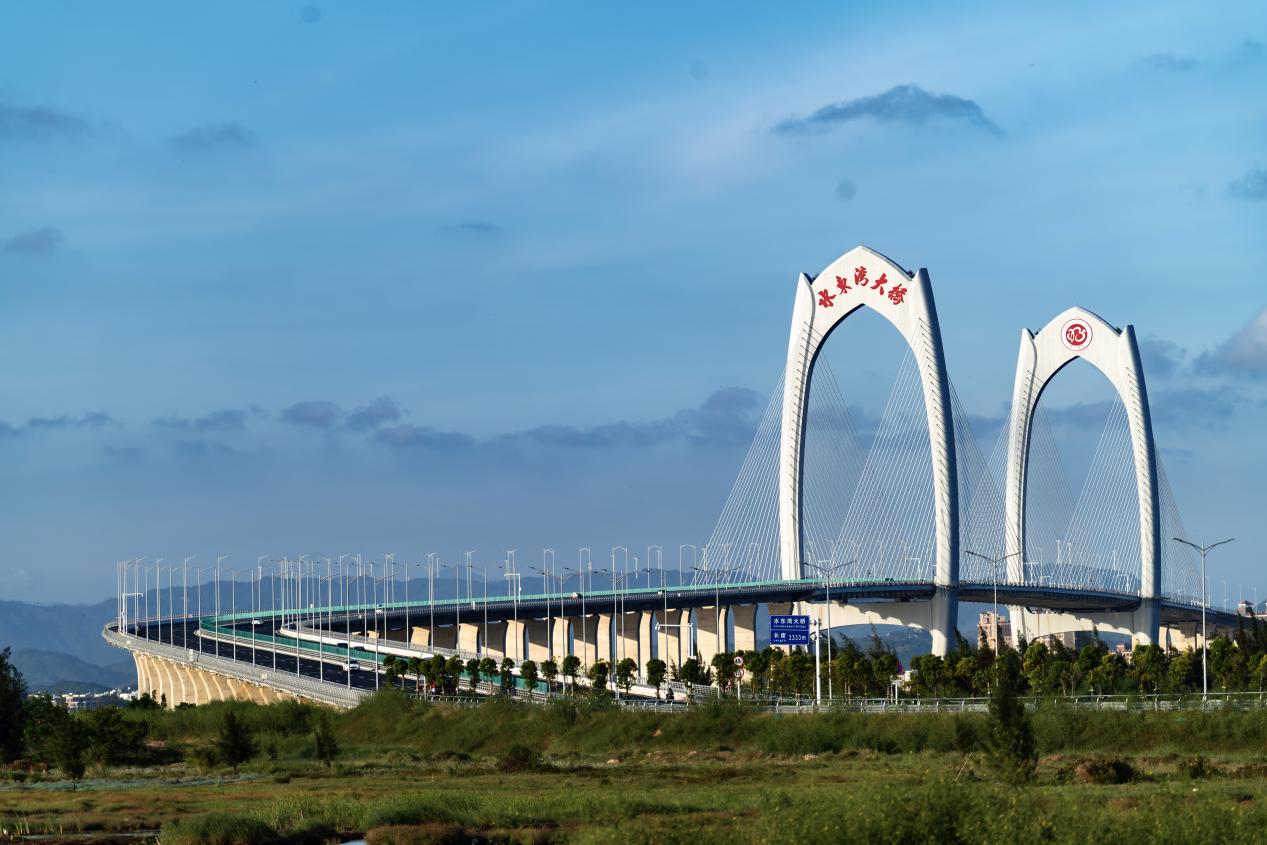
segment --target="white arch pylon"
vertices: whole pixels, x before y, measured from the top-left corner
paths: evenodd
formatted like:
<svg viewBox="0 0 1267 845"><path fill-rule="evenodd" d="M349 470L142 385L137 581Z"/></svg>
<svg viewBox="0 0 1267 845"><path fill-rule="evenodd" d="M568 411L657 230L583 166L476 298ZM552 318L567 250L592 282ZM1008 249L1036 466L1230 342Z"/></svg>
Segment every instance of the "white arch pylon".
<svg viewBox="0 0 1267 845"><path fill-rule="evenodd" d="M1025 509L1028 465L1033 416L1043 389L1061 369L1078 357L1093 365L1108 379L1125 405L1130 431L1138 498L1141 569L1138 610L1134 614L1135 641L1144 645L1160 642L1161 557L1157 473L1151 417L1139 350L1132 325L1118 330L1093 313L1075 306L1060 314L1035 334L1022 328L1010 425L1005 507L1005 537L1009 582L1023 583L1025 576ZM1023 636L1028 613L1019 607L1011 609L1014 636Z"/></svg>
<svg viewBox="0 0 1267 845"><path fill-rule="evenodd" d="M848 316L866 305L882 315L899 331L917 361L927 416L931 452L935 518L935 586L930 629L934 654L946 654L955 639L958 603L959 541L958 487L952 415L944 352L929 277L924 268L912 275L886 257L860 245L834 261L817 276L799 275L791 328L783 396L779 467L779 500L780 574L785 581L803 578L803 543L802 514L804 425L813 370L820 349L831 331Z"/></svg>

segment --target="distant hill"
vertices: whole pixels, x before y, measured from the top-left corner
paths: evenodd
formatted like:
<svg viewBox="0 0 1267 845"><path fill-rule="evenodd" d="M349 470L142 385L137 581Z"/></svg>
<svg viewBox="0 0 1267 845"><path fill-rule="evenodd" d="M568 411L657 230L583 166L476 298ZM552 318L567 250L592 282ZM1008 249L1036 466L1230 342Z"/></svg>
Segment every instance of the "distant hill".
<svg viewBox="0 0 1267 845"><path fill-rule="evenodd" d="M0 601L0 648L9 647L13 652L12 659L32 691L65 692L92 692L136 684L134 664L127 653L106 643L101 634L102 625L115 616L116 606L113 599L91 604L40 604L12 601Z"/></svg>
<svg viewBox="0 0 1267 845"><path fill-rule="evenodd" d="M25 649L35 649L72 655L93 665L104 665L118 661L127 654L105 642L101 634L102 626L117 615L115 600L111 599L93 604L38 604L14 601L0 601L0 648L11 647L15 652Z"/></svg>
<svg viewBox="0 0 1267 845"><path fill-rule="evenodd" d="M909 668L912 657L930 653L932 646L931 635L925 630L896 625L883 625L875 626L854 625L833 627L835 642L840 643L845 636L852 640L861 650L866 651L870 645L873 630L885 646L894 652L903 666Z"/></svg>
<svg viewBox="0 0 1267 845"><path fill-rule="evenodd" d="M136 674L133 661L125 652L114 650L115 661L104 665L92 664L67 653L38 649L20 649L13 652L11 660L24 677L30 691L61 692L94 692L136 685Z"/></svg>

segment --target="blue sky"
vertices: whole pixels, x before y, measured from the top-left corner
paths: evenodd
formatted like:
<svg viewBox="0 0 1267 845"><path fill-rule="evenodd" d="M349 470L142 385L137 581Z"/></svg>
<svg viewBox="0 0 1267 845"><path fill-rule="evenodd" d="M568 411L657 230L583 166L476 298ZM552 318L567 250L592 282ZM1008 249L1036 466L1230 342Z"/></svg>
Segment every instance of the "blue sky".
<svg viewBox="0 0 1267 845"><path fill-rule="evenodd" d="M1260 4L1065 4L1043 9L975 4L800 4L795 8L725 4L474 4L230 3L4 3L0 10L0 544L6 598L90 600L109 594L117 558L230 554L245 566L261 553L396 552L398 558L477 547L480 563L498 563L505 547L705 542L783 360L794 280L861 242L932 274L954 382L968 408L987 422L1005 413L1020 326L1036 328L1073 303L1142 335L1160 440L1191 533L1241 538L1218 557L1212 579L1254 584L1262 565L1267 457L1261 434L1267 388L1267 29ZM861 408L877 409L901 353L892 337L864 321L830 350ZM1057 409L1104 399L1104 385L1073 376L1047 400Z"/></svg>

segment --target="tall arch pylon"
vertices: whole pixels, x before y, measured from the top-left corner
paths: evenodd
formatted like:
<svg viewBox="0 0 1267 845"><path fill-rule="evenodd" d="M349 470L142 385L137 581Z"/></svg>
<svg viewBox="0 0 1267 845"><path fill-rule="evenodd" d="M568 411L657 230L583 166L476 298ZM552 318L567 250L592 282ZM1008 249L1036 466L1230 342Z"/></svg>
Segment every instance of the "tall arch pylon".
<svg viewBox="0 0 1267 845"><path fill-rule="evenodd" d="M928 273L923 269L911 274L886 257L862 245L842 255L815 277L801 273L796 289L783 394L779 466L779 549L781 578L788 580L803 578L803 462L806 416L814 365L828 335L849 315L867 306L886 318L902 336L917 361L927 416L934 489L935 537L934 593L930 629L934 654L946 654L955 639L958 605L959 542L958 483L949 384L940 330Z"/></svg>
<svg viewBox="0 0 1267 845"><path fill-rule="evenodd" d="M1133 614L1134 640L1141 644L1159 643L1161 584L1160 514L1155 446L1148 399L1138 345L1132 325L1119 330L1091 312L1075 306L1061 313L1035 334L1022 328L1010 422L1005 503L1005 537L1009 580L1016 584L1024 582L1025 538L1025 509L1029 453L1034 413L1043 390L1059 371L1078 357L1093 365L1108 379L1125 406L1129 424L1138 499L1141 568L1138 609ZM1014 607L1012 613L1014 635L1023 635L1028 612Z"/></svg>

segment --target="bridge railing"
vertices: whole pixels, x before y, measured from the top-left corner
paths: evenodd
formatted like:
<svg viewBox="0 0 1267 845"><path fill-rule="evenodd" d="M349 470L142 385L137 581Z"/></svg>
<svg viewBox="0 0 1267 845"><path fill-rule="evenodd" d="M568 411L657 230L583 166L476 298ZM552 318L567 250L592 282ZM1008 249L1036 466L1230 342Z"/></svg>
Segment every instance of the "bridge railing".
<svg viewBox="0 0 1267 845"><path fill-rule="evenodd" d="M103 637L112 645L131 651L145 653L258 685L270 687L302 697L341 707L353 707L366 697L367 693L362 690L348 688L301 676L296 676L261 668L254 664L246 664L192 649L119 632L114 622L103 628Z"/></svg>
<svg viewBox="0 0 1267 845"><path fill-rule="evenodd" d="M295 646L301 648L300 657L312 660L334 660L344 662L351 658L381 666L384 657L401 652L400 648L393 648L385 653L374 646L375 638L361 637L332 637L316 629L304 627L300 629L301 638L296 639L295 631L285 628L279 629L280 636L265 634L244 635L235 629L213 625L204 619L197 636L218 641L235 643L240 648L262 648L293 656ZM517 698L535 701L547 701L548 693L527 688L516 672L511 695ZM487 695L503 694L501 685L479 680L474 690ZM419 652L472 657L477 655L448 649L434 649L427 647ZM308 680L321 688L341 686L341 681ZM313 638L307 642L301 637L306 634ZM397 646L403 645L397 642L383 640ZM368 691L362 691L361 699L368 695Z"/></svg>

